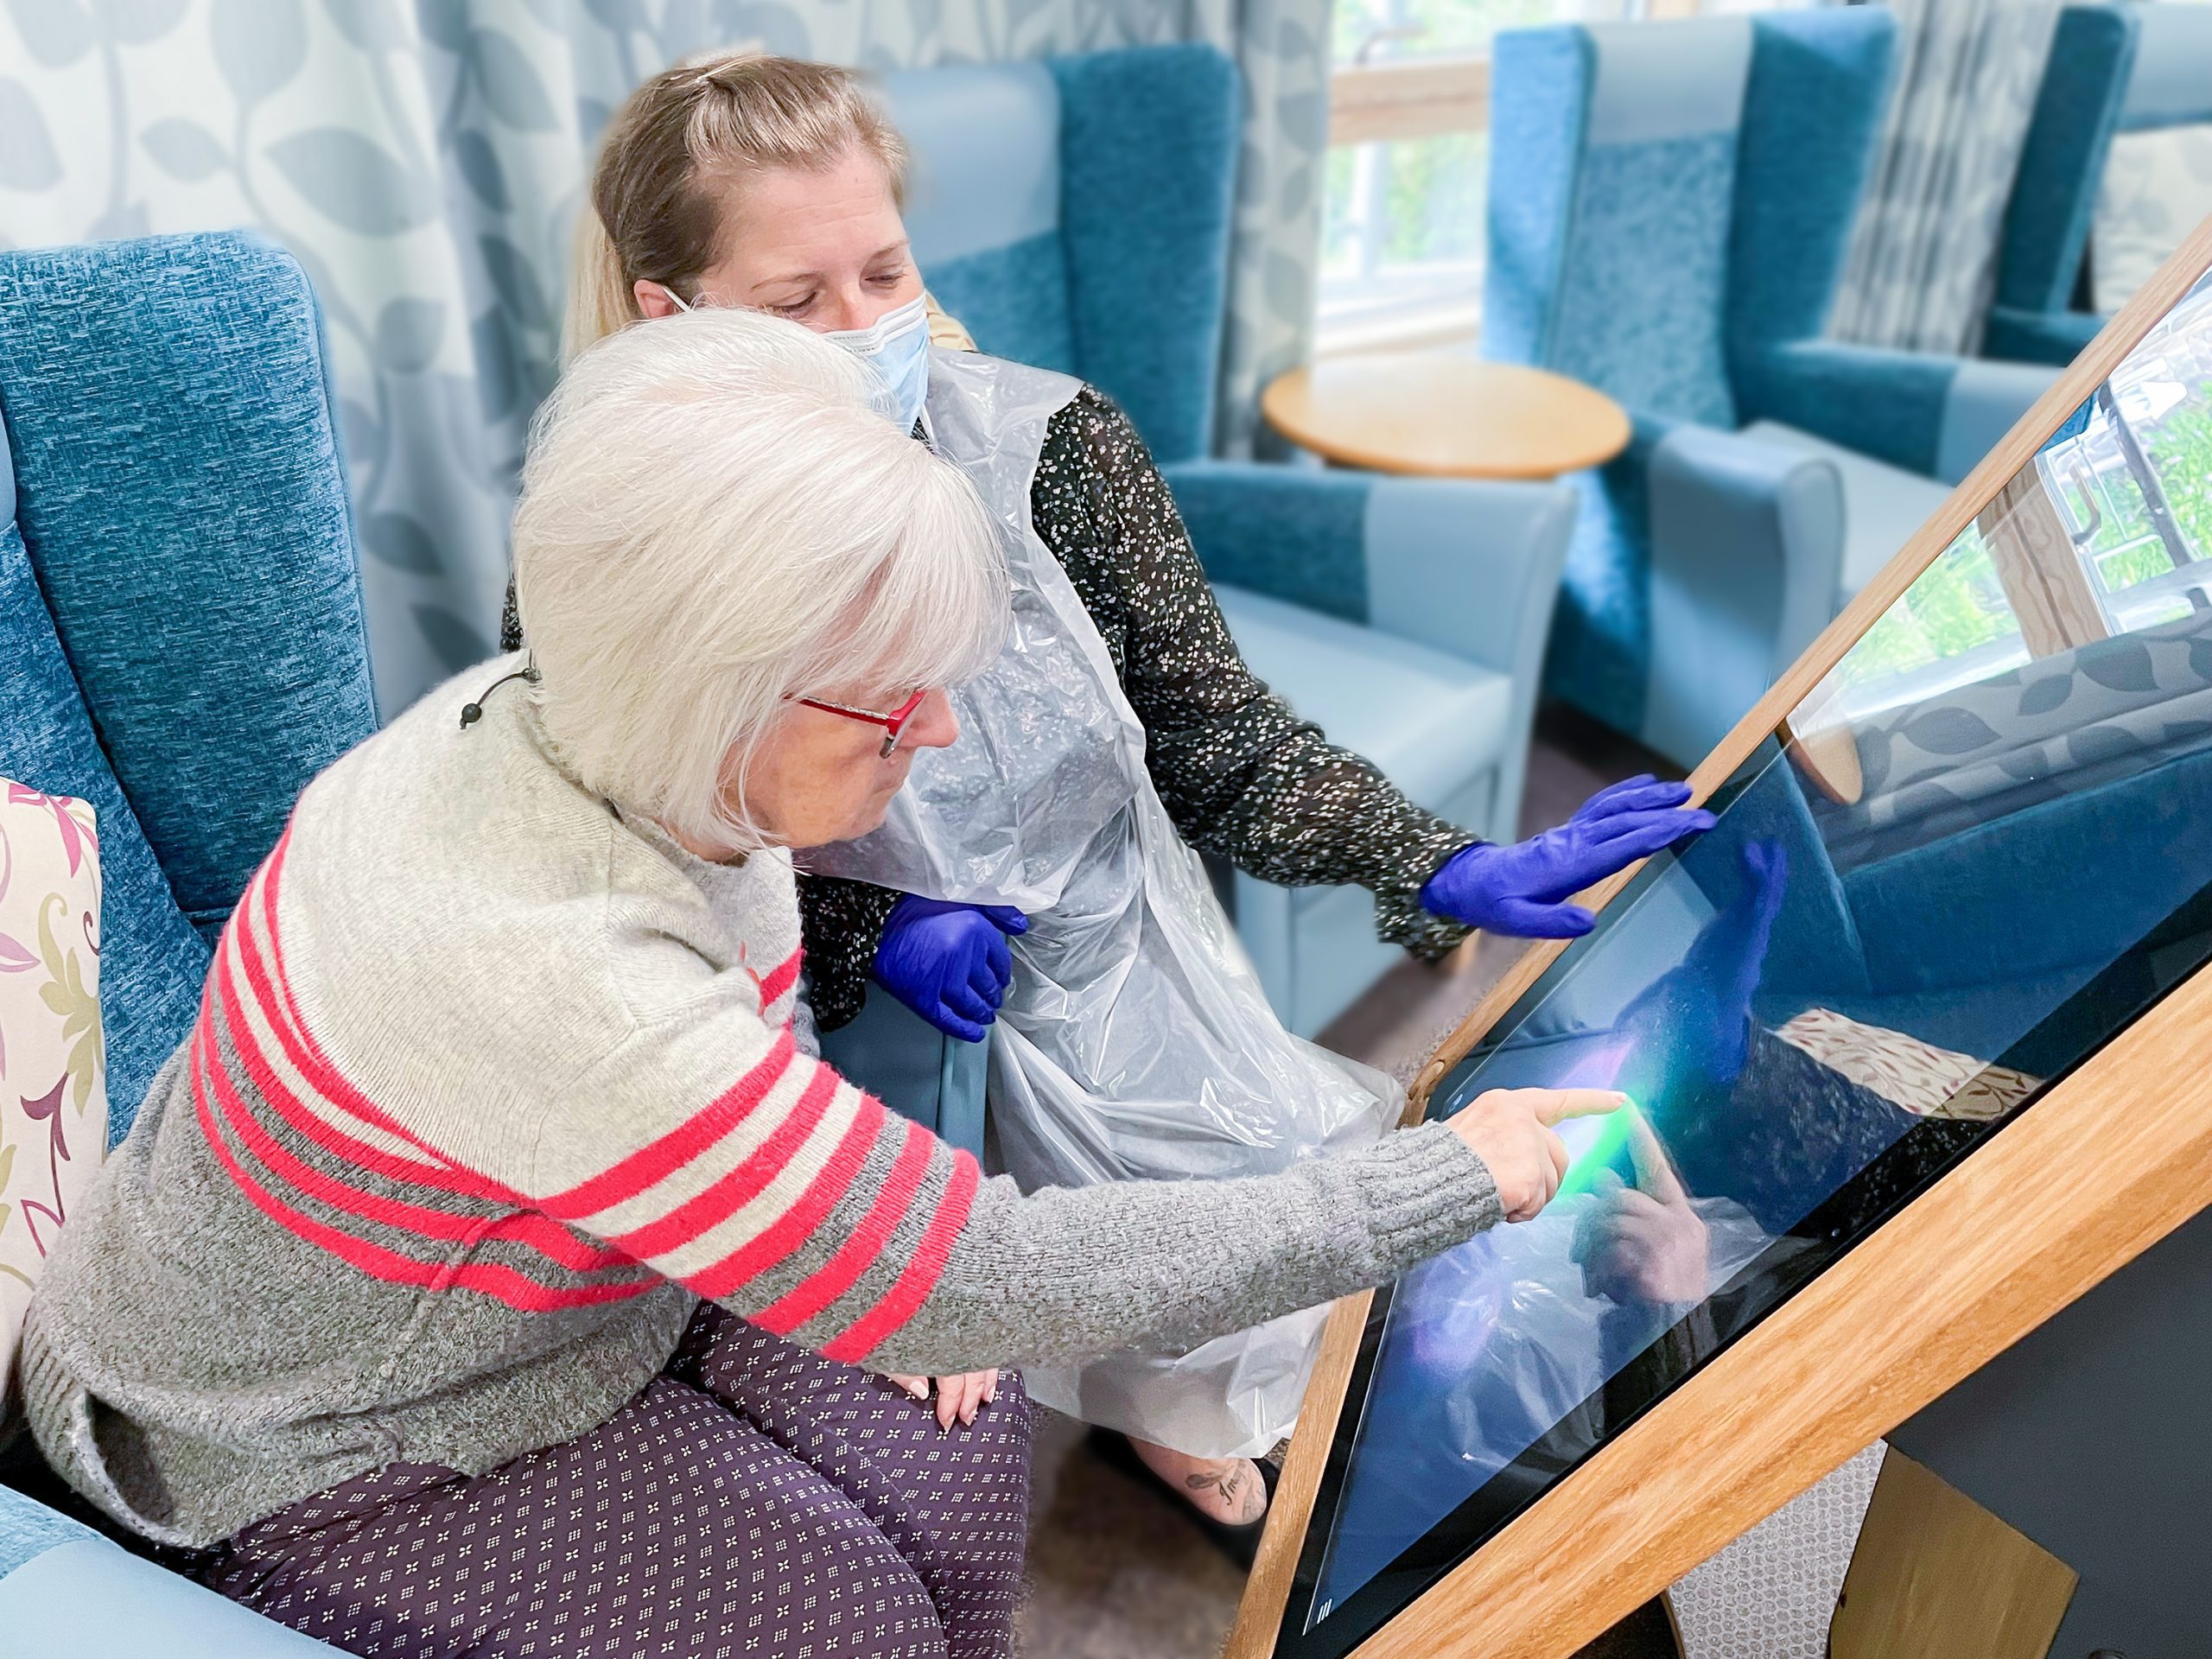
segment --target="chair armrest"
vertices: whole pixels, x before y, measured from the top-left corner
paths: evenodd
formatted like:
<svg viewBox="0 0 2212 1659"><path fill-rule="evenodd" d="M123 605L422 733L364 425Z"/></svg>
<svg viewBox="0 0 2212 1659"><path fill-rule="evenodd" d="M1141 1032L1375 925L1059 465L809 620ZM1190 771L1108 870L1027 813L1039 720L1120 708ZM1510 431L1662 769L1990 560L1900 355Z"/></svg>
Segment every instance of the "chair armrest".
<svg viewBox="0 0 2212 1659"><path fill-rule="evenodd" d="M1367 621L1364 530L1368 499L1376 480L1372 474L1249 461L1200 460L1165 466L1161 469L1209 581L1251 590L1355 622Z"/></svg>
<svg viewBox="0 0 2212 1659"><path fill-rule="evenodd" d="M70 1541L99 1541L101 1535L86 1526L5 1484L0 1484L0 1583L15 1570L46 1551Z"/></svg>
<svg viewBox="0 0 2212 1659"><path fill-rule="evenodd" d="M1743 421L1765 419L1786 424L1909 470L1934 476L1942 445L1945 408L1959 359L1824 340L1799 340L1764 352L1738 375Z"/></svg>
<svg viewBox="0 0 2212 1659"><path fill-rule="evenodd" d="M1834 616L1845 542L1841 480L1832 462L1708 428L1682 425L1656 444L1649 464L1651 649L1643 741L1686 766L1697 764Z"/></svg>
<svg viewBox="0 0 2212 1659"><path fill-rule="evenodd" d="M331 1659L335 1650L157 1566L72 1522L62 1522L81 1535L42 1549L0 1579L0 1631L5 1631L8 1652L39 1656L39 1659ZM0 1491L0 1502L31 1503L18 1495ZM0 1516L0 1527L17 1518Z"/></svg>
<svg viewBox="0 0 2212 1659"><path fill-rule="evenodd" d="M1332 613L1449 652L1506 674L1516 674L1540 655L1575 517L1574 493L1563 485L1397 478L1262 463L1209 461L1163 469L1210 579Z"/></svg>
<svg viewBox="0 0 2212 1659"><path fill-rule="evenodd" d="M1516 836L1530 741L1551 626L1575 524L1578 496L1564 484L1378 478L1369 499L1363 532L1370 624L1379 630L1466 657L1505 677L1513 687L1490 824L1473 826L1495 842Z"/></svg>
<svg viewBox="0 0 2212 1659"><path fill-rule="evenodd" d="M2109 321L2102 315L2083 312L2039 312L1999 307L1992 309L1986 326L1983 347L1987 356L2002 360L2064 366L2070 364Z"/></svg>
<svg viewBox="0 0 2212 1659"><path fill-rule="evenodd" d="M1205 461L1168 468L1166 472L1211 578L1338 615L1474 662L1510 679L1514 692L1496 816L1509 835L1515 823L1546 644L1574 523L1577 498L1566 485L1398 478L1243 462Z"/></svg>
<svg viewBox="0 0 2212 1659"><path fill-rule="evenodd" d="M2028 412L2056 378L2057 370L2044 365L1967 359L1960 363L1948 395L1934 477L1948 484L1961 482Z"/></svg>
<svg viewBox="0 0 2212 1659"><path fill-rule="evenodd" d="M1961 479L2049 387L2053 375L2041 367L1933 354L1899 352L1830 341L1799 341L1768 353L1747 375L1746 416L1777 421L1902 467L1949 482Z"/></svg>

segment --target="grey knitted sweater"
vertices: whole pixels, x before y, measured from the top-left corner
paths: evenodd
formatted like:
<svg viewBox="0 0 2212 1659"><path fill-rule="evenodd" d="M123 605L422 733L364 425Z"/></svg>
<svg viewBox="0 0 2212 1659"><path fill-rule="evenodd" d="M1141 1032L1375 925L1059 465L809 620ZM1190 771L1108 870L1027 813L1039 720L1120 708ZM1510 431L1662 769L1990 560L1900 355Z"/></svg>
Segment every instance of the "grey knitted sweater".
<svg viewBox="0 0 2212 1659"><path fill-rule="evenodd" d="M831 1357L912 1374L1090 1358L1127 1344L1186 1345L1383 1280L1499 1218L1482 1162L1436 1125L1271 1179L1020 1192L892 1113L814 1058L793 1023L800 929L789 855L709 865L582 791L557 764L525 695L504 694L466 731L456 713L488 668L431 695L311 784L225 931L194 1032L159 1076L129 1136L62 1235L26 1321L22 1380L37 1442L69 1482L117 1519L158 1541L200 1546L342 1479L402 1459L478 1471L601 1424L662 1368L701 1296Z"/></svg>

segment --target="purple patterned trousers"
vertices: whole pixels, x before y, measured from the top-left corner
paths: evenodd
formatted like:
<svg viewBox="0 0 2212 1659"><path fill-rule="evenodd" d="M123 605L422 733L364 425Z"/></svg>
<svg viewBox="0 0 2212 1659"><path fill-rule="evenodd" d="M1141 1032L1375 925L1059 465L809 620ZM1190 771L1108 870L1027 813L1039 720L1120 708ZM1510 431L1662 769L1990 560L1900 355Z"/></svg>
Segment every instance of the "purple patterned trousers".
<svg viewBox="0 0 2212 1659"><path fill-rule="evenodd" d="M667 1370L600 1428L472 1478L435 1465L396 1465L347 1482L248 1527L213 1551L200 1576L221 1593L348 1653L385 1659L636 1659L667 1655L726 1659L1003 1659L1021 1588L1027 1506L1029 1406L1012 1376L971 1426L939 1433L930 1406L861 1371L810 1355L710 1306L702 1307Z"/></svg>

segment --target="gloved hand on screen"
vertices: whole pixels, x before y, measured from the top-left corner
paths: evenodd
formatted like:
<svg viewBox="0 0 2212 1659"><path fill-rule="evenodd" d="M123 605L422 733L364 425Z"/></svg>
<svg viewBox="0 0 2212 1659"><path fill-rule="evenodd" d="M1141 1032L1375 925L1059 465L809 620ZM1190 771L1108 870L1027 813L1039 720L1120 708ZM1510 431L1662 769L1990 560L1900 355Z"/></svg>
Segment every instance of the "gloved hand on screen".
<svg viewBox="0 0 2212 1659"><path fill-rule="evenodd" d="M874 977L893 995L941 1032L969 1042L982 1042L1010 984L1013 962L1006 937L1027 931L1028 918L1012 906L969 905L902 894L887 921L873 966Z"/></svg>
<svg viewBox="0 0 2212 1659"><path fill-rule="evenodd" d="M1595 925L1590 911L1564 901L1589 886L1666 847L1712 828L1717 820L1708 811L1683 809L1691 791L1686 783L1658 783L1647 773L1603 790L1586 802L1566 823L1512 845L1478 844L1456 853L1424 885L1419 896L1425 909L1464 925L1510 936L1550 938L1580 937Z"/></svg>

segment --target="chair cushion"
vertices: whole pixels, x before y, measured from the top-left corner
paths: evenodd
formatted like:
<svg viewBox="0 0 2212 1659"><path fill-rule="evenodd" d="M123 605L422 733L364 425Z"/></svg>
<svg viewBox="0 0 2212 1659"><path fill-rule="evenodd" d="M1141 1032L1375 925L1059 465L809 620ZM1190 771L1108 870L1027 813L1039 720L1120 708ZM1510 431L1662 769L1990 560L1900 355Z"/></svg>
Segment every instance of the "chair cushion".
<svg viewBox="0 0 2212 1659"><path fill-rule="evenodd" d="M106 1144L107 1106L99 1003L99 857L94 814L81 799L48 795L0 778L0 1442L4 1442L7 1389L23 1314L60 1226L98 1172Z"/></svg>
<svg viewBox="0 0 2212 1659"><path fill-rule="evenodd" d="M2119 310L2143 287L2212 210L2212 124L2194 124L2154 130L2119 134L2113 139L2094 209L2091 266L2096 309L2106 314ZM2212 61L2204 69L2212 76Z"/></svg>
<svg viewBox="0 0 2212 1659"><path fill-rule="evenodd" d="M1062 108L1063 212L1071 314L1081 376L1117 400L1161 463L1198 458L1211 449L1240 133L1238 73L1227 56L1207 43L1183 42L1071 55L1051 60ZM1294 167L1281 179L1285 196L1306 187L1306 173ZM1300 94L1283 99L1287 121L1300 123Z"/></svg>
<svg viewBox="0 0 2212 1659"><path fill-rule="evenodd" d="M1543 321L1533 331L1485 332L1485 351L1503 359L1534 361L1599 387L1637 413L1729 427L1738 419L1723 340L1738 134L1753 40L1748 19L1727 18L1676 23L1657 31L1637 25L1508 34L1497 43L1492 149L1515 168L1568 167L1576 178L1561 223L1548 228L1509 195L1495 220L1486 309ZM1525 238L1556 233L1559 245L1545 258ZM1549 289L1549 297L1513 296L1516 285ZM1586 105L1578 130L1568 110L1578 100ZM1580 52L1562 56L1560 44L1572 41Z"/></svg>
<svg viewBox="0 0 2212 1659"><path fill-rule="evenodd" d="M1432 810L1446 811L1471 781L1502 759L1510 718L1513 689L1509 677L1437 650L1243 589L1221 585L1215 590L1233 637L1252 671L1300 714L1319 723L1332 741L1370 759L1415 803Z"/></svg>
<svg viewBox="0 0 2212 1659"><path fill-rule="evenodd" d="M0 1581L4 1581L16 1569L58 1546L69 1542L105 1543L97 1533L9 1486L0 1484ZM0 1592L0 1630L12 1629L7 1620L5 1595Z"/></svg>
<svg viewBox="0 0 2212 1659"><path fill-rule="evenodd" d="M1880 461L1789 426L1763 420L1744 429L1744 435L1832 462L1840 476L1845 505L1845 539L1836 606L1839 610L1886 565L1951 494L1949 487L1938 481Z"/></svg>
<svg viewBox="0 0 2212 1659"><path fill-rule="evenodd" d="M64 1520L73 1536L41 1538L35 1516L11 1525L10 1508L38 1506L12 1492L0 1491L0 1548L20 1529L34 1554L0 1580L0 1625L9 1655L35 1655L42 1659L335 1659L337 1650Z"/></svg>
<svg viewBox="0 0 2212 1659"><path fill-rule="evenodd" d="M962 322L982 352L1065 372L1078 372L1061 224L1061 111L1058 84L1050 71L1035 63L952 66L892 74L884 80L887 100L912 156L904 215L916 261L942 308Z"/></svg>
<svg viewBox="0 0 2212 1659"><path fill-rule="evenodd" d="M155 1073L182 1039L196 1010L208 958L208 949L188 925L102 750L55 634L14 524L0 525L0 772L39 791L89 801L96 815L104 885L99 994L105 1030L111 1132L119 1141Z"/></svg>

